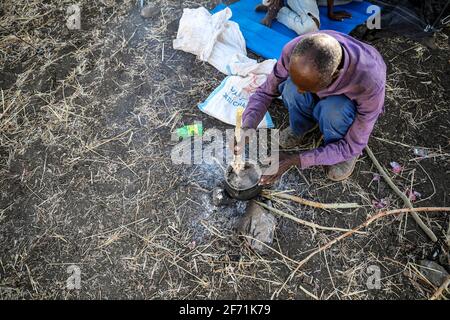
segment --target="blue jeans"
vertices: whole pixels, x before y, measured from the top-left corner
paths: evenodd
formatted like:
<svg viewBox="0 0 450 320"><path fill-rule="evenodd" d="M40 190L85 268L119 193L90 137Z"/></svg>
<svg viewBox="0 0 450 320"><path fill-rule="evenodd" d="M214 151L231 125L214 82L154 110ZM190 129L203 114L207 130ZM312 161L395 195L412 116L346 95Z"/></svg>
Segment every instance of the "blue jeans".
<svg viewBox="0 0 450 320"><path fill-rule="evenodd" d="M343 95L330 96L320 99L316 96L310 93L299 93L295 84L289 79L280 84L278 88L283 100L284 104L288 109L289 115L290 127L295 134L300 136L311 130L317 122L323 135L325 144L328 144L339 140L344 137L355 118L356 114L356 107L353 101Z"/></svg>

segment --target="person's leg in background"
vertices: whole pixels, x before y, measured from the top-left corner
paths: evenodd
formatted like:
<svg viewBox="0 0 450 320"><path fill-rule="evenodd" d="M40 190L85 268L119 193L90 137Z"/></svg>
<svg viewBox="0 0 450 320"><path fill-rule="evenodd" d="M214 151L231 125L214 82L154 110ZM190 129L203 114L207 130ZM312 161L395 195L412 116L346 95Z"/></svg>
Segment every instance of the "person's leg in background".
<svg viewBox="0 0 450 320"><path fill-rule="evenodd" d="M316 105L313 112L313 117L319 124L319 128L323 135L325 145L331 143L335 142L344 138L348 130L352 124L356 116L356 107L353 101L352 101L344 95L339 95L335 96L329 96L319 101ZM356 163L357 157L345 161L328 167L327 168L327 174L328 178L334 181L340 181L351 175Z"/></svg>
<svg viewBox="0 0 450 320"><path fill-rule="evenodd" d="M306 93L302 94L297 91L297 87L289 77L287 80L280 84L278 89L282 96L283 103L288 109L290 127L280 132L280 145L285 149L290 149L298 146L301 142L303 136L307 133L311 131L317 126L317 122L314 118L313 113L314 107L317 102L313 95L310 93Z"/></svg>
<svg viewBox="0 0 450 320"><path fill-rule="evenodd" d="M327 15L330 20L339 21L343 21L344 19L351 18L351 13L344 11L335 11L335 6L344 5L348 4L355 1L356 2L361 2L364 0L336 0L332 1L329 5L329 0L318 0L317 2L318 6L325 6L328 8L327 11Z"/></svg>
<svg viewBox="0 0 450 320"><path fill-rule="evenodd" d="M320 27L320 15L318 6L316 0L287 0L288 6L298 15L302 17L309 22L307 23L313 26L311 27L317 29L312 31L317 31Z"/></svg>
<svg viewBox="0 0 450 320"><path fill-rule="evenodd" d="M354 1L357 2L361 2L365 0L334 0L334 4L335 6L340 5L345 5L350 3ZM321 6L327 6L327 0L317 0L318 5Z"/></svg>
<svg viewBox="0 0 450 320"><path fill-rule="evenodd" d="M315 0L287 0L287 6L282 7L278 13L277 20L300 35L311 32L319 30L319 13L317 5Z"/></svg>

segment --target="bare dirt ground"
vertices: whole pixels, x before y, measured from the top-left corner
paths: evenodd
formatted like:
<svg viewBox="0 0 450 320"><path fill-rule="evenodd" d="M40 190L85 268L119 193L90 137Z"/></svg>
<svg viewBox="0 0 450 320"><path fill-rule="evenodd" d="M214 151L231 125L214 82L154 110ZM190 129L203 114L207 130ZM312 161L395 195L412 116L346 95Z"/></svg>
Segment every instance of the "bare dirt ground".
<svg viewBox="0 0 450 320"><path fill-rule="evenodd" d="M415 268L417 260L431 255L434 246L407 215L389 216L371 225L365 235L356 235L337 244L311 260L283 287L285 281L303 257L341 233L311 229L279 217L272 252L262 257L244 246L234 230L235 223L248 204L237 201L226 207L214 207L210 192L222 179L221 169L211 165L174 165L169 157L174 144L170 139L173 129L200 119L206 128L231 128L201 113L196 106L225 78L218 71L187 53L173 50L172 46L183 7L214 6L210 1L157 0L161 10L150 20L141 19L136 1L82 1L82 31L68 31L65 25L65 10L73 1L3 1L0 13L0 108L0 298L51 299L126 299L221 298L244 299L254 298L305 299L426 299L437 289L421 279ZM430 50L418 43L399 37L377 40L373 44L383 55L388 66L386 111L377 124L369 145L383 166L389 168L390 161L398 161L404 168L399 175L389 173L402 191L411 187L420 193L415 206L449 206L449 121L450 53L447 29L436 35L437 49ZM388 209L402 208L402 202L383 181L372 181L376 169L367 155L363 153L351 178L341 184L326 181L322 167L300 172L292 168L272 190L288 190L307 199L323 202L357 202L365 206L357 210L326 211L316 210L289 202L273 204L278 208L319 225L353 228L375 212L372 202L385 198ZM438 237L445 237L449 217L443 213L421 215ZM72 264L81 268L81 290L66 289L67 269ZM382 276L380 289L367 289L367 268L372 265L379 266ZM287 117L280 103L276 101L270 110L278 127L288 126ZM414 155L413 147L422 147L428 151L427 159ZM447 253L443 252L439 260L448 267Z"/></svg>

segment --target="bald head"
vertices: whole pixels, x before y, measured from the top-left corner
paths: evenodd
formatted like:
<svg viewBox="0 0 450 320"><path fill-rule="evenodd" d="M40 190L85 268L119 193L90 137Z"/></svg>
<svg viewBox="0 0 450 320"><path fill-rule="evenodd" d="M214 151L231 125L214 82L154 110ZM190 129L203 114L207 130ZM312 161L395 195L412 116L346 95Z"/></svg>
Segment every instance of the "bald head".
<svg viewBox="0 0 450 320"><path fill-rule="evenodd" d="M317 33L303 36L294 49L291 56L290 73L293 80L300 88L306 83L305 91L315 92L324 88L330 85L336 76L336 72L341 61L342 57L342 49L340 44L336 39L329 35L324 33ZM294 78L298 78L296 82Z"/></svg>

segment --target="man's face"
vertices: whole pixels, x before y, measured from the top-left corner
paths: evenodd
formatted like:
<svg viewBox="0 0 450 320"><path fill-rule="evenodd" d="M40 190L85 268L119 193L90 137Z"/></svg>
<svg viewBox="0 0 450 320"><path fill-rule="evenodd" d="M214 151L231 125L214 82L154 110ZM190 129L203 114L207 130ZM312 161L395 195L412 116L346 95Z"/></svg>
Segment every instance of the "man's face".
<svg viewBox="0 0 450 320"><path fill-rule="evenodd" d="M303 93L307 92L316 93L321 90L325 89L321 83L318 72L316 71L309 58L304 56L297 56L290 59L289 73L291 78L293 82L297 87L299 93Z"/></svg>

